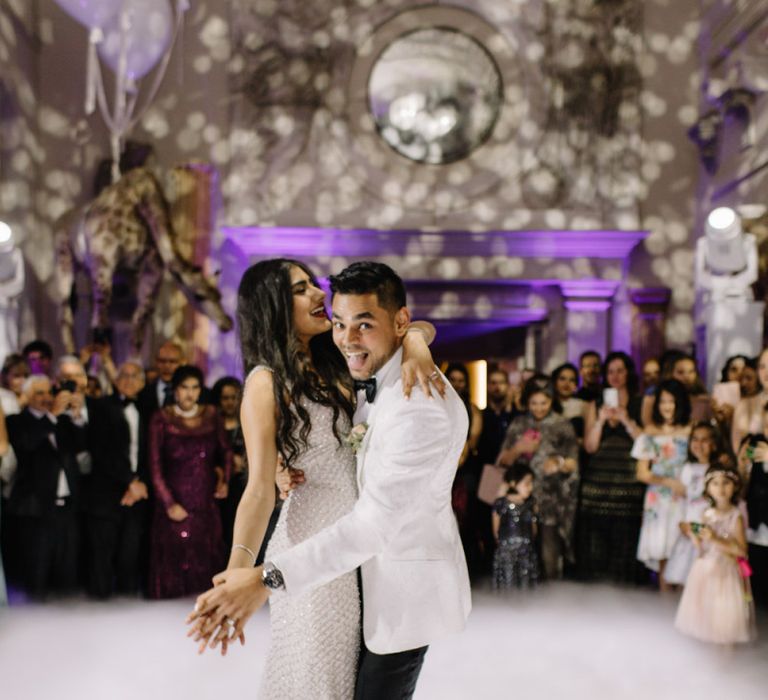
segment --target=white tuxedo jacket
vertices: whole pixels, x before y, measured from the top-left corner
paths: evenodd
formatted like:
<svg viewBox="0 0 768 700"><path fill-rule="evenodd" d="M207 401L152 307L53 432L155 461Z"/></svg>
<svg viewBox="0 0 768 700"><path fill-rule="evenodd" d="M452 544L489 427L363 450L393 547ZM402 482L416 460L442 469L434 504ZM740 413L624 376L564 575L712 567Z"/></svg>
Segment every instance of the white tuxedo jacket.
<svg viewBox="0 0 768 700"><path fill-rule="evenodd" d="M368 429L357 455L359 499L352 511L329 527L271 560L284 576L287 596L300 594L361 566L363 590L363 629L366 646L376 654L394 653L427 645L439 638L462 630L472 605L466 563L451 505L451 490L459 458L469 429L466 407L448 384L446 398L428 399L417 386L408 400L404 399L400 377L401 350L377 373L378 391L373 406L360 406L355 420L369 408Z"/></svg>

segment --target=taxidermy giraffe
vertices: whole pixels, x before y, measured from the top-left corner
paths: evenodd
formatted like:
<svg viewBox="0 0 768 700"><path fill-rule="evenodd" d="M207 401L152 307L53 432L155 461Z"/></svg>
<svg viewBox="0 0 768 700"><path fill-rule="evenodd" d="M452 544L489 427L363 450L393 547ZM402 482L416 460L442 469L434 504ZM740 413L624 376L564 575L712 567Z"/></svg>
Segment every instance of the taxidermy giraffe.
<svg viewBox="0 0 768 700"><path fill-rule="evenodd" d="M56 227L55 244L57 289L60 296L60 320L64 344L68 352L74 351L73 318L70 296L74 285L76 265L85 270L91 281L93 302L91 328L97 334L109 327L108 312L111 301L113 276L118 267L139 273L137 306L132 318L132 350L138 354L144 340L144 330L154 308L164 269L168 270L195 308L212 319L222 331L229 331L234 323L221 307L219 290L204 276L201 269L180 256L173 243L174 238L167 207L160 184L151 171L145 168L137 168L127 172L116 182L106 188L90 203L63 216Z"/></svg>

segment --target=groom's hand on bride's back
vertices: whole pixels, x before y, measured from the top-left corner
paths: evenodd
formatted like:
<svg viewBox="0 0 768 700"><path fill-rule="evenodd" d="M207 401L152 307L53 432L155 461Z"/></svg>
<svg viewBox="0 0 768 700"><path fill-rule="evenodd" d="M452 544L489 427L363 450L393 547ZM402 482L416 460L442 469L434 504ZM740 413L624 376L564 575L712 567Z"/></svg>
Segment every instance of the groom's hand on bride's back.
<svg viewBox="0 0 768 700"><path fill-rule="evenodd" d="M275 482L278 489L281 500L285 500L293 489L305 482L304 471L291 468L286 468L282 466L282 462L280 461L277 468Z"/></svg>

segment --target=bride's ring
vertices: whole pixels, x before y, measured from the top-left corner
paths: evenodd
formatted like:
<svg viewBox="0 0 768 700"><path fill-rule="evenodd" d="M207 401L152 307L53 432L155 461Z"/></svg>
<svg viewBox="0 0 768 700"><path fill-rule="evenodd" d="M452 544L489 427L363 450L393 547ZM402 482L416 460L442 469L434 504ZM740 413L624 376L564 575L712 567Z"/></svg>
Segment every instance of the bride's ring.
<svg viewBox="0 0 768 700"><path fill-rule="evenodd" d="M434 380L438 378L439 377L439 373L438 370L434 370L429 376L429 380Z"/></svg>
<svg viewBox="0 0 768 700"><path fill-rule="evenodd" d="M224 622L227 626L230 633L233 628L234 628L236 624L235 620L233 620L225 616L224 621Z"/></svg>

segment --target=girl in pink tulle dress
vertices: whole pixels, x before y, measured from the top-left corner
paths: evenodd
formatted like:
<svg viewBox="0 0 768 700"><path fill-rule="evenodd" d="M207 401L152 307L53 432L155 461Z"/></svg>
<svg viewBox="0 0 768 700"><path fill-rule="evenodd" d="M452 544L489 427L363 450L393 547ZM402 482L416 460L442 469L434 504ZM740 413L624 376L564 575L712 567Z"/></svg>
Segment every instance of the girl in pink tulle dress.
<svg viewBox="0 0 768 700"><path fill-rule="evenodd" d="M747 549L743 518L737 506L740 480L737 471L716 465L706 471L704 492L714 506L705 511L702 523L687 523L683 526L699 553L688 576L676 616L675 625L681 632L703 641L725 644L749 642L755 638L756 630L746 554Z"/></svg>

